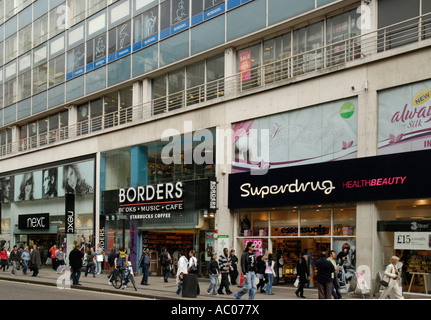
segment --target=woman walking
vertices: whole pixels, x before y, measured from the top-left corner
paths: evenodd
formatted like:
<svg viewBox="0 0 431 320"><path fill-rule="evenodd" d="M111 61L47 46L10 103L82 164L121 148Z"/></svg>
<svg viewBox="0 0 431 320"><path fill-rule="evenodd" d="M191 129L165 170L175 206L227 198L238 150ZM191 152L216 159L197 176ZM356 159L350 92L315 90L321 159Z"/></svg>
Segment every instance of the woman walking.
<svg viewBox="0 0 431 320"><path fill-rule="evenodd" d="M30 257L29 248L27 245L24 249L24 250L21 255L21 257L23 264L23 274L26 275L27 273Z"/></svg>
<svg viewBox="0 0 431 320"><path fill-rule="evenodd" d="M4 246L0 252L1 266L1 270L2 268L3 272L6 272L6 268L8 263L8 257L7 252Z"/></svg>
<svg viewBox="0 0 431 320"><path fill-rule="evenodd" d="M266 265L265 272L265 276L267 280L266 284L264 285L263 290L267 292L268 295L273 295L272 290L273 279L275 274L274 268L275 262L271 253L269 253L267 259L265 259L265 267Z"/></svg>
<svg viewBox="0 0 431 320"><path fill-rule="evenodd" d="M386 267L386 269L384 273L383 280L386 280L388 284L384 290L379 298L380 299L386 299L386 298L393 290L394 296L395 294L395 299L404 299L401 288L399 284L399 272L396 266L397 263L399 262L400 258L396 256L392 256L390 260L390 264Z"/></svg>

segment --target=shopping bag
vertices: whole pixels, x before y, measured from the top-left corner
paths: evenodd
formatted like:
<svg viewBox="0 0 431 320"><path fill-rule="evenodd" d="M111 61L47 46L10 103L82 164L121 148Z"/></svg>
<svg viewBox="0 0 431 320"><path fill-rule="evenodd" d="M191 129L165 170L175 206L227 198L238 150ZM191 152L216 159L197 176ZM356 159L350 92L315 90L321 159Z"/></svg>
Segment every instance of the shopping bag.
<svg viewBox="0 0 431 320"><path fill-rule="evenodd" d="M299 278L297 278L294 283L294 286L297 287L299 286Z"/></svg>

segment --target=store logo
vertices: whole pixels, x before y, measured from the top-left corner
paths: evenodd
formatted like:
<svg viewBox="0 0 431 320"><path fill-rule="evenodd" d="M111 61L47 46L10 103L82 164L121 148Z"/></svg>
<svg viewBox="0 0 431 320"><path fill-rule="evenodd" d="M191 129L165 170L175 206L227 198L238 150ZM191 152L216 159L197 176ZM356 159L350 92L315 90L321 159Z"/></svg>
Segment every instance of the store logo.
<svg viewBox="0 0 431 320"><path fill-rule="evenodd" d="M282 185L276 185L257 187L253 187L251 183L245 183L240 186L241 193L241 197L245 198L251 196L258 196L263 199L269 195L273 195L289 193L297 193L311 191L323 191L327 195L331 194L331 193L335 188L332 181L330 180L312 182L300 183L297 178L294 183Z"/></svg>
<svg viewBox="0 0 431 320"><path fill-rule="evenodd" d="M430 226L430 224L423 224L416 222L411 222L411 230L414 231L420 230L423 229L428 229Z"/></svg>
<svg viewBox="0 0 431 320"><path fill-rule="evenodd" d="M342 118L347 119L351 118L355 112L355 106L354 104L350 102L347 102L343 104L340 110L340 114Z"/></svg>

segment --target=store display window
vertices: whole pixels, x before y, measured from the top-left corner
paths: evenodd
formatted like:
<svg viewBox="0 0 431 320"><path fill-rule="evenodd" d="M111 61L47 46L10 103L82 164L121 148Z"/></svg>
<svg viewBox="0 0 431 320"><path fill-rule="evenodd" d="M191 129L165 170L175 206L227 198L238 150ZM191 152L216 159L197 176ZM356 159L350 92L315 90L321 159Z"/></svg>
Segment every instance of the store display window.
<svg viewBox="0 0 431 320"><path fill-rule="evenodd" d="M327 236L331 235L331 209L316 209L312 210L301 210L300 215L300 236Z"/></svg>
<svg viewBox="0 0 431 320"><path fill-rule="evenodd" d="M269 212L255 212L251 213L239 213L239 224L238 222L239 229L239 235L242 237L256 236L263 237L268 236L268 228Z"/></svg>
<svg viewBox="0 0 431 320"><path fill-rule="evenodd" d="M353 208L342 208L334 210L333 225L333 236L352 236L356 235L356 210Z"/></svg>

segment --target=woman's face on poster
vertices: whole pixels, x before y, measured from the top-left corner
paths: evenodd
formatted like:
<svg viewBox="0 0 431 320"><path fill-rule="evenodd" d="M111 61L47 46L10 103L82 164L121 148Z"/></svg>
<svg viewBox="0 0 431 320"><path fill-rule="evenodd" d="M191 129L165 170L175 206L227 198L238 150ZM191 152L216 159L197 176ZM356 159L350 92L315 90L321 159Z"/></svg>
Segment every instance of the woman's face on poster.
<svg viewBox="0 0 431 320"><path fill-rule="evenodd" d="M33 185L33 179L31 175L26 175L25 178L25 189L24 187L25 195L25 200L30 200L30 197L32 193Z"/></svg>
<svg viewBox="0 0 431 320"><path fill-rule="evenodd" d="M75 170L71 167L68 167L67 172L67 182L70 187L74 189L75 189L77 182L77 178Z"/></svg>

